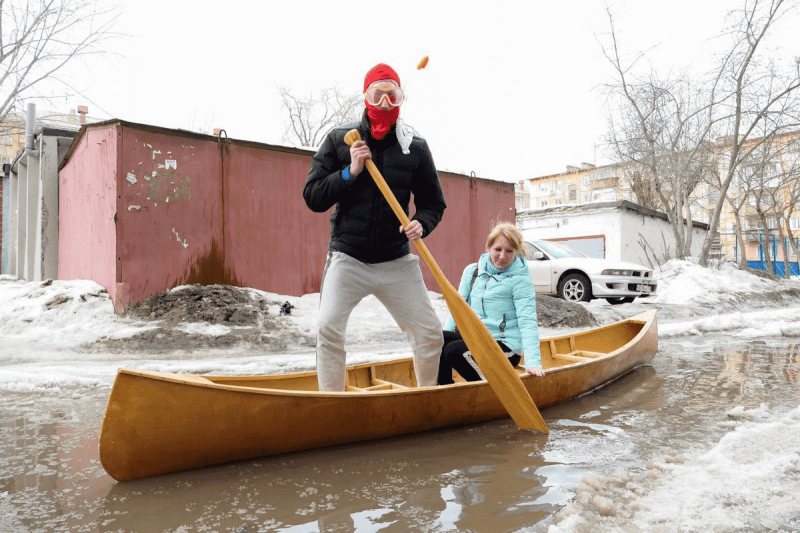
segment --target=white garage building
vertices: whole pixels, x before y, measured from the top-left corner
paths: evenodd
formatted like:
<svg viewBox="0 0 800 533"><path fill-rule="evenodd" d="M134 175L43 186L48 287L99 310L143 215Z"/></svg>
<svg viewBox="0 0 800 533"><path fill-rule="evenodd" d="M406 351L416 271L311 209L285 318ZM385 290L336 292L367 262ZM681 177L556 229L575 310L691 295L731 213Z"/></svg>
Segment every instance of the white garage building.
<svg viewBox="0 0 800 533"><path fill-rule="evenodd" d="M623 200L619 201L590 203L579 205L566 205L517 211L516 222L526 240L546 240L562 242L591 257L606 258L633 262L652 268L666 261L666 256L674 257L675 243L672 229L664 213ZM695 257L699 255L708 231L708 223L693 222L691 255Z"/></svg>

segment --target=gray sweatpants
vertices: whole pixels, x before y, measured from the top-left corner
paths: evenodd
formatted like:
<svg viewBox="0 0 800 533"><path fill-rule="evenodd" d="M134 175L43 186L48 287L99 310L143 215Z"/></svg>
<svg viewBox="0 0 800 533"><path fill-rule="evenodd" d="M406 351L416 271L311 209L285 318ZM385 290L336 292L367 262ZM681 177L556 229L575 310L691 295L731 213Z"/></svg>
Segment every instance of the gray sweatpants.
<svg viewBox="0 0 800 533"><path fill-rule="evenodd" d="M419 258L412 253L393 261L375 264L365 264L341 252L329 252L321 288L316 351L319 391L344 391L346 375L346 328L351 312L364 297L373 294L386 308L410 341L414 354L415 372L418 386L436 386L439 362L443 341L440 321L430 302L419 265Z"/></svg>

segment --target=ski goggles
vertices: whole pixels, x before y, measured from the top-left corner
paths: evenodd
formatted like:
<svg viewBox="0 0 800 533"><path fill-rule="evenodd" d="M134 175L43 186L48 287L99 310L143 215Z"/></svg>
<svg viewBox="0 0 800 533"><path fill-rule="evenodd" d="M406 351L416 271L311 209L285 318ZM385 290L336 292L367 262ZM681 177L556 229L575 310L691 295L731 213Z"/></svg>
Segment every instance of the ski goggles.
<svg viewBox="0 0 800 533"><path fill-rule="evenodd" d="M396 107L402 104L404 98L404 94L402 88L395 86L377 86L373 87L369 87L364 95L367 103L373 106L379 106L384 98L391 107Z"/></svg>

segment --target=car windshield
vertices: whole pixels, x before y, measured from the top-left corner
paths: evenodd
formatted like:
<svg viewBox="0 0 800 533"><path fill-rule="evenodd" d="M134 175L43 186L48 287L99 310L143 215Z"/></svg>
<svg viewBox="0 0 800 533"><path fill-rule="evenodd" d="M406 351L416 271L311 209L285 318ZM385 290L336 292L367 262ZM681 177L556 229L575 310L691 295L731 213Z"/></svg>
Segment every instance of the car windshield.
<svg viewBox="0 0 800 533"><path fill-rule="evenodd" d="M542 241L538 240L533 242L534 245L553 258L576 257L586 257L585 255L566 245L560 243L548 241Z"/></svg>

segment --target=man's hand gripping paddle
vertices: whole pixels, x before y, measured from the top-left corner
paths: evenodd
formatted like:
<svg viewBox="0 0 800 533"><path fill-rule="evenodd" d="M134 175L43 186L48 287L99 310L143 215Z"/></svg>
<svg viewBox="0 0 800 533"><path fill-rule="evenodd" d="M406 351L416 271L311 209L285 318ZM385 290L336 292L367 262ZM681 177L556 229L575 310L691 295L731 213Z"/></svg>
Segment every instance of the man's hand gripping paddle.
<svg viewBox="0 0 800 533"><path fill-rule="evenodd" d="M549 434L549 429L517 373L486 327L441 271L422 239L415 239L414 241L420 255L425 261L438 283L455 322L467 346L486 378L491 387L516 424L522 429L533 429ZM367 158L365 165L373 179L403 226L408 227L410 221L372 160ZM358 130L353 129L347 133L344 140L350 146L361 138Z"/></svg>

